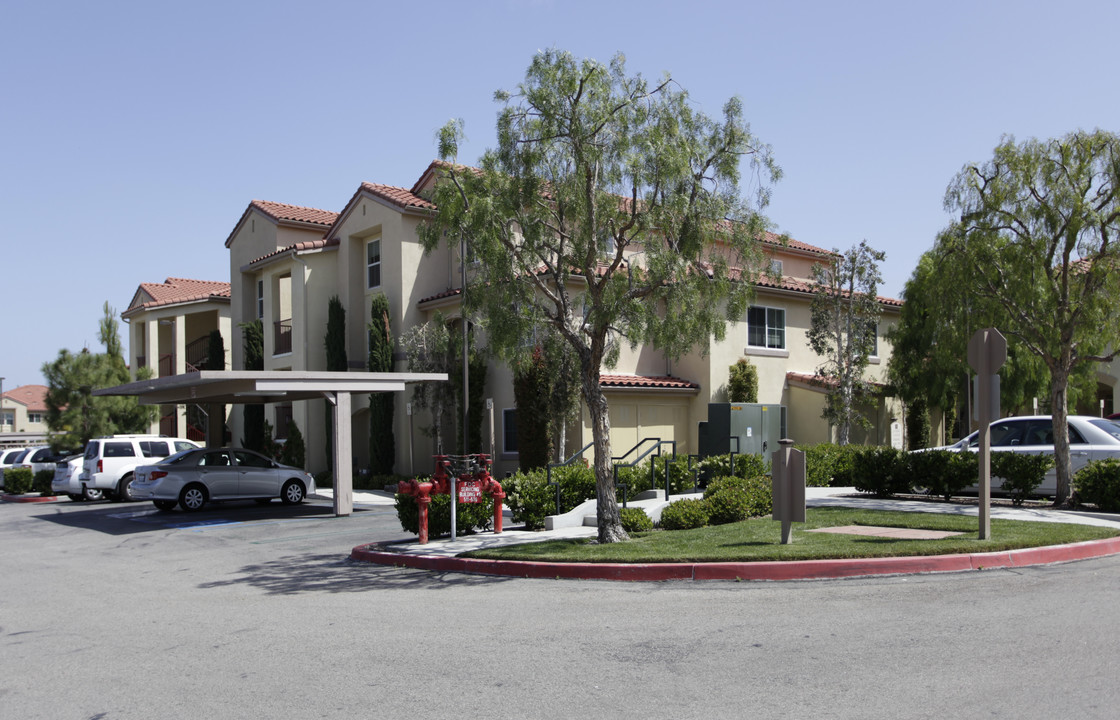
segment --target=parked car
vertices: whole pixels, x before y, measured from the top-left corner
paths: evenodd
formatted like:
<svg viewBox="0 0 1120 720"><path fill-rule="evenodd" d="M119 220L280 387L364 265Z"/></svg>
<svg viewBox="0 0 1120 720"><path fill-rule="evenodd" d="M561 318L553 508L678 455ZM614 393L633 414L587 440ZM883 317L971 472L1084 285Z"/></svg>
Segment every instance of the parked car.
<svg viewBox="0 0 1120 720"><path fill-rule="evenodd" d="M302 469L280 464L256 452L238 448L206 449L182 451L156 464L137 467L131 486L133 499L150 499L160 510L172 510L177 504L185 511L197 511L209 502L240 499L253 499L264 502L279 497L284 504L297 504L316 491L313 477Z"/></svg>
<svg viewBox="0 0 1120 720"><path fill-rule="evenodd" d="M57 463L66 453L57 453L48 446L38 446L29 449L13 466L26 468L31 470L33 476L43 470L54 470Z"/></svg>
<svg viewBox="0 0 1120 720"><path fill-rule="evenodd" d="M84 455L83 468L79 478L87 499L93 499L94 490L99 491L110 500L127 502L133 500L130 488L137 466L159 461L179 451L199 448L197 444L191 441L155 435L115 435L92 439L87 444Z"/></svg>
<svg viewBox="0 0 1120 720"><path fill-rule="evenodd" d="M22 447L16 448L5 448L0 451L0 488L4 488L3 478L4 470L13 465L26 454L28 448Z"/></svg>
<svg viewBox="0 0 1120 720"><path fill-rule="evenodd" d="M54 477L52 481L52 492L67 495L72 501L97 500L102 499L102 491L94 489L90 489L83 492L80 476L84 460L84 454L75 454L60 459L56 464Z"/></svg>
<svg viewBox="0 0 1120 720"><path fill-rule="evenodd" d="M1091 461L1113 457L1120 458L1120 421L1088 416L1068 416L1068 422L1072 470L1074 474ZM1041 454L1054 455L1052 416L1021 416L1001 419L990 424L992 452L1011 452L1034 455ZM975 432L954 444L934 449L978 452L979 433ZM1035 492L1042 495L1055 494L1057 488L1056 469L1051 468ZM992 477L991 484L993 489L999 489L1003 482L1002 478Z"/></svg>

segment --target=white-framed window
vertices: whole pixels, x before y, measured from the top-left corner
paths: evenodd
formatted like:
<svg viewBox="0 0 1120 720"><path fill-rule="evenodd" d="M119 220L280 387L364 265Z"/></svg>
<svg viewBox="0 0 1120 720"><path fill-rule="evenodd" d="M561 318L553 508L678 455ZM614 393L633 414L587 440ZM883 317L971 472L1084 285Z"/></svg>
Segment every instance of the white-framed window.
<svg viewBox="0 0 1120 720"><path fill-rule="evenodd" d="M256 300L257 306L257 319L264 319L264 283L263 279L257 279L257 296Z"/></svg>
<svg viewBox="0 0 1120 720"><path fill-rule="evenodd" d="M771 274L778 276L782 276L783 266L783 261L776 259L772 259L770 262L770 268Z"/></svg>
<svg viewBox="0 0 1120 720"><path fill-rule="evenodd" d="M870 354L873 358L878 356L878 341L877 324L873 321L867 321L868 331L871 336L871 349Z"/></svg>
<svg viewBox="0 0 1120 720"><path fill-rule="evenodd" d="M502 410L503 430L503 454L518 454L518 439L515 408L507 408Z"/></svg>
<svg viewBox="0 0 1120 720"><path fill-rule="evenodd" d="M14 425L14 411L4 411L2 415L0 415L0 425L10 427Z"/></svg>
<svg viewBox="0 0 1120 720"><path fill-rule="evenodd" d="M31 423L43 423L43 415L40 413L28 413L28 421Z"/></svg>
<svg viewBox="0 0 1120 720"><path fill-rule="evenodd" d="M786 349L786 339L785 309L759 306L751 306L747 313L748 337L748 346L772 349Z"/></svg>
<svg viewBox="0 0 1120 720"><path fill-rule="evenodd" d="M381 239L377 238L367 242L367 289L372 289L380 287L381 283Z"/></svg>

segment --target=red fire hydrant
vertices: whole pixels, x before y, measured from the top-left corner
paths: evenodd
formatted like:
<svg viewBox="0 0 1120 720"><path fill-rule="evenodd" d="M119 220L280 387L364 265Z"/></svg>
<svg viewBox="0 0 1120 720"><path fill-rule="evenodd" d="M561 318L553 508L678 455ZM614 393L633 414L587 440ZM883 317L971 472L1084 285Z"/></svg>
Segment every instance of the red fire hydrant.
<svg viewBox="0 0 1120 720"><path fill-rule="evenodd" d="M482 492L490 495L494 502L494 515L493 524L495 533L502 533L502 507L505 494L500 483L489 474L491 460L489 455L479 454L458 457L441 455L434 456L435 468L430 481L406 480L398 484L398 493L415 497L419 508L419 544L427 544L429 540L428 523L431 495L451 493L451 469L453 461L462 465L464 471L458 475L457 489L468 490L463 496L471 498L462 502L478 503ZM459 502L461 497L457 497L452 501Z"/></svg>

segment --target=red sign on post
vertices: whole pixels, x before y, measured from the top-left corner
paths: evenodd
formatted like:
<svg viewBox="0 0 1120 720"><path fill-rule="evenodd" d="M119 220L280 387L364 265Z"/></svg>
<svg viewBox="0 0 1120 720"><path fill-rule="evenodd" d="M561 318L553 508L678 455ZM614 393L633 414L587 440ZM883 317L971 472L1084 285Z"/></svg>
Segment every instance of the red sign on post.
<svg viewBox="0 0 1120 720"><path fill-rule="evenodd" d="M481 503L482 499L482 490L481 483L476 480L464 480L460 479L457 484L458 486L458 500L462 503Z"/></svg>

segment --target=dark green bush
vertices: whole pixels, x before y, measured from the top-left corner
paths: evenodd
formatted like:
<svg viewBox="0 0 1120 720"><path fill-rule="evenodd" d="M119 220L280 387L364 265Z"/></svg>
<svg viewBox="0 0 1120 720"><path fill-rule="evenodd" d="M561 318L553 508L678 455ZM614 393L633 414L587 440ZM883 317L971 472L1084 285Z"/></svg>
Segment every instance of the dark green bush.
<svg viewBox="0 0 1120 720"><path fill-rule="evenodd" d="M1073 483L1079 501L1096 505L1102 512L1120 512L1120 460L1113 457L1098 461L1092 461L1075 474Z"/></svg>
<svg viewBox="0 0 1120 720"><path fill-rule="evenodd" d="M476 530L483 531L491 529L493 521L493 499L484 493L482 503L458 503L456 526L458 535L473 534ZM429 506L428 529L429 537L433 538L450 534L451 520L451 495L434 495ZM419 508L415 497L398 493L395 497L395 505L402 528L407 532L419 535Z"/></svg>
<svg viewBox="0 0 1120 720"><path fill-rule="evenodd" d="M909 492L911 488L909 480L907 454L901 451L888 446L870 447L861 445L859 450L854 453L852 471L854 488L860 492L873 493L878 497L888 497L894 494Z"/></svg>
<svg viewBox="0 0 1120 720"><path fill-rule="evenodd" d="M9 494L23 494L27 493L31 490L33 483L33 477L31 469L27 468L8 468L3 472L4 491Z"/></svg>
<svg viewBox="0 0 1120 720"><path fill-rule="evenodd" d="M660 521L660 527L665 530L682 530L702 527L708 524L708 507L706 501L699 499L682 499L670 503L662 509Z"/></svg>
<svg viewBox="0 0 1120 720"><path fill-rule="evenodd" d="M651 519L643 509L636 507L625 507L620 509L621 522L624 530L629 534L649 531L653 529L653 523Z"/></svg>
<svg viewBox="0 0 1120 720"><path fill-rule="evenodd" d="M961 492L965 488L976 483L978 478L977 457L974 453L943 450L929 450L929 451L909 453L906 460L911 487L916 490L924 490L930 495L943 497L947 500Z"/></svg>
<svg viewBox="0 0 1120 720"><path fill-rule="evenodd" d="M33 479L32 488L32 492L38 492L43 496L54 496L51 486L54 475L54 470L50 469L45 469L36 472Z"/></svg>
<svg viewBox="0 0 1120 720"><path fill-rule="evenodd" d="M670 494L679 494L690 491L695 486L695 473L689 470L689 459L687 455L666 456L648 458L635 467L617 466L617 482L628 484L627 495L632 498L638 493L652 488L664 490L666 468L668 466ZM652 463L655 467L652 482L650 468ZM621 492L618 497L621 501Z"/></svg>
<svg viewBox="0 0 1120 720"><path fill-rule="evenodd" d="M745 520L751 516L751 501L746 491L739 487L725 487L705 499L708 511L708 522L712 525L728 524Z"/></svg>
<svg viewBox="0 0 1120 720"><path fill-rule="evenodd" d="M745 500L747 517L760 517L772 513L772 480L770 476L762 475L752 478L744 478L729 476L718 478L710 481L704 493L704 498L708 501L712 515L716 515L716 504L729 502L726 500L714 501L715 496L728 491L733 491L741 495ZM721 524L713 518L711 524ZM732 522L736 520L726 520L723 522Z"/></svg>
<svg viewBox="0 0 1120 720"><path fill-rule="evenodd" d="M519 471L502 482L506 494L505 505L510 509L514 521L525 524L526 529L538 529L544 527L544 517L555 513L555 489L547 486L545 469L536 469L526 473Z"/></svg>
<svg viewBox="0 0 1120 720"><path fill-rule="evenodd" d="M1022 505L1024 499L1032 494L1043 481L1048 470L1054 466L1054 458L1050 455L1029 455L1012 452L991 452L991 477L1003 478L1001 489L1010 494L1014 505Z"/></svg>
<svg viewBox="0 0 1120 720"><path fill-rule="evenodd" d="M717 477L736 476L743 478L755 477L767 474L770 470L770 460L768 456L735 454L735 470L731 469L731 455L726 455L712 456L699 461L698 466L702 476L710 480Z"/></svg>
<svg viewBox="0 0 1120 720"><path fill-rule="evenodd" d="M864 446L852 445L840 446L833 443L821 443L816 445L794 446L806 453L806 485L810 487L849 487L854 485L852 473L854 456Z"/></svg>

